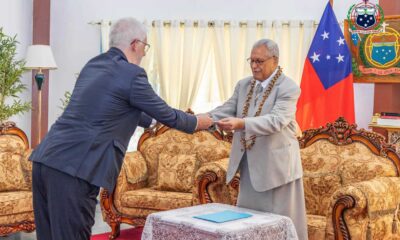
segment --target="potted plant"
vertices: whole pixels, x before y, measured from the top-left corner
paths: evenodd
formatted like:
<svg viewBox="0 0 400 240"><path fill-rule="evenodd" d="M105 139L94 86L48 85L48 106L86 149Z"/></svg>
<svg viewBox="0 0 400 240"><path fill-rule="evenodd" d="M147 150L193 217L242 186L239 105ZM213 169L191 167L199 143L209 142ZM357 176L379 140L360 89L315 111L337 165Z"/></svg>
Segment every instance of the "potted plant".
<svg viewBox="0 0 400 240"><path fill-rule="evenodd" d="M8 126L12 123L5 123L9 118L14 115L23 113L30 110L30 102L26 102L19 99L18 95L26 89L26 85L22 83L20 78L25 70L23 65L25 64L24 60L15 60L16 53L16 49L18 42L16 39L16 36L13 37L5 35L2 28L0 28L0 129Z"/></svg>

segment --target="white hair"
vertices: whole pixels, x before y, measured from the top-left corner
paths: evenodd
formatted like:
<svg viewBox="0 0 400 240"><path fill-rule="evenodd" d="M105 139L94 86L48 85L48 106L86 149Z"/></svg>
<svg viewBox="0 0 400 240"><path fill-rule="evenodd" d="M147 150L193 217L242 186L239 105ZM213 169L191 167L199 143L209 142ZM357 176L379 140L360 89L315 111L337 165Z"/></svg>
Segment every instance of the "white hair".
<svg viewBox="0 0 400 240"><path fill-rule="evenodd" d="M127 49L134 39L142 40L143 42L147 35L147 30L145 26L137 20L129 17L130 18L123 18L114 23L111 27L110 34L109 33L110 44L109 42L110 47L116 47L120 49Z"/></svg>
<svg viewBox="0 0 400 240"><path fill-rule="evenodd" d="M253 49L257 48L261 46L265 46L267 49L270 56L268 57L274 57L279 58L279 48L277 44L277 43L272 40L268 39L261 39L254 44L252 49Z"/></svg>

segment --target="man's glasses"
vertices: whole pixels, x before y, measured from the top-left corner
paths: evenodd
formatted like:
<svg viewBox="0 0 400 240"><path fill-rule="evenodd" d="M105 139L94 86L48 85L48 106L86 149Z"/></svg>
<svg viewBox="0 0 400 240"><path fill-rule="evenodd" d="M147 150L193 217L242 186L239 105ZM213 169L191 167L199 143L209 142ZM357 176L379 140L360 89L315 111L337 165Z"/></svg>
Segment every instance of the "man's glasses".
<svg viewBox="0 0 400 240"><path fill-rule="evenodd" d="M248 57L247 62L251 65L254 63L259 66L263 64L265 62L272 58L274 58L272 57L274 56L270 57L266 59L253 59L249 58Z"/></svg>
<svg viewBox="0 0 400 240"><path fill-rule="evenodd" d="M147 43L137 39L136 39L132 41L132 43L136 41L141 43L144 44L145 48L144 49L146 53L149 49L150 47L150 44Z"/></svg>

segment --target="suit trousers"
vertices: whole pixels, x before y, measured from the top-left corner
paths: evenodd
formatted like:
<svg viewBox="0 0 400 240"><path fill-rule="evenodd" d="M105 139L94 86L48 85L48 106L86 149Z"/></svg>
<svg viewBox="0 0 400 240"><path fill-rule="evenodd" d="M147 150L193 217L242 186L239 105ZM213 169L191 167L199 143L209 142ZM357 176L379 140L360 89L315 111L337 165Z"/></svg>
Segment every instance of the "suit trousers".
<svg viewBox="0 0 400 240"><path fill-rule="evenodd" d="M33 202L37 240L85 240L90 239L91 233L91 229L94 223L95 210L97 201L97 196L99 192L99 187L93 185L83 180L46 166L40 163L33 162L32 181Z"/></svg>
<svg viewBox="0 0 400 240"><path fill-rule="evenodd" d="M288 183L273 189L262 192L259 192L254 189L251 183L250 174L248 166L248 162L246 154L243 155L240 166L240 186L237 206L252 209L260 211L273 213L289 217L293 221L299 240L307 240L308 238L305 202L302 178Z"/></svg>

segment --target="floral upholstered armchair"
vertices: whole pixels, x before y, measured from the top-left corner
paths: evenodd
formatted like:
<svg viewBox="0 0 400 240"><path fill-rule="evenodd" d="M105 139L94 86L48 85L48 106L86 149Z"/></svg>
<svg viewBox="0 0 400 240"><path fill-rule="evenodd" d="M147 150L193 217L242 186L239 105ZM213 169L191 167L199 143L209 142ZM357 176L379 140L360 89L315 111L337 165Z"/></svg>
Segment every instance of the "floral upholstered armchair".
<svg viewBox="0 0 400 240"><path fill-rule="evenodd" d="M300 140L301 152L304 174L304 184L308 222L308 230L310 239L400 239L399 218L400 190L400 159L393 147L385 143L383 136L363 129L357 130L355 124L349 125L342 117L335 122L327 125L323 128L307 130Z"/></svg>
<svg viewBox="0 0 400 240"><path fill-rule="evenodd" d="M103 189L101 195L101 203L103 218L111 227L112 231L110 236L110 240L118 236L121 222L137 226L143 226L147 215L154 212L190 206L201 203L199 192L204 192L202 182L198 181L195 177L204 172L202 169L207 168L211 164L227 165L230 148L230 143L224 140L224 136L218 132L211 133L206 131L200 131L193 134L188 134L163 126L152 130L147 130L140 138L137 151L127 153L125 157L113 194ZM226 198L225 202L230 202L229 187L224 184L217 186L213 185L212 195L220 195Z"/></svg>
<svg viewBox="0 0 400 240"><path fill-rule="evenodd" d="M28 140L24 132L15 126L15 124L8 123L6 124L0 125L0 236L3 236L20 231L30 232L35 229L32 201L31 182L31 164L28 160L30 153Z"/></svg>
<svg viewBox="0 0 400 240"><path fill-rule="evenodd" d="M399 209L400 199L400 159L392 146L385 144L383 136L363 129L357 130L355 125L349 125L342 117L334 122L318 129L312 129L305 131L299 141L301 148L301 155L304 174L304 185L308 225L309 240L340 239L370 240L387 239L400 239ZM224 170L221 165L219 171L208 169L203 175L211 176L206 184L210 185L225 182ZM239 179L238 175L230 185L231 196L237 195ZM202 203L216 201L210 192L202 192L205 197Z"/></svg>

